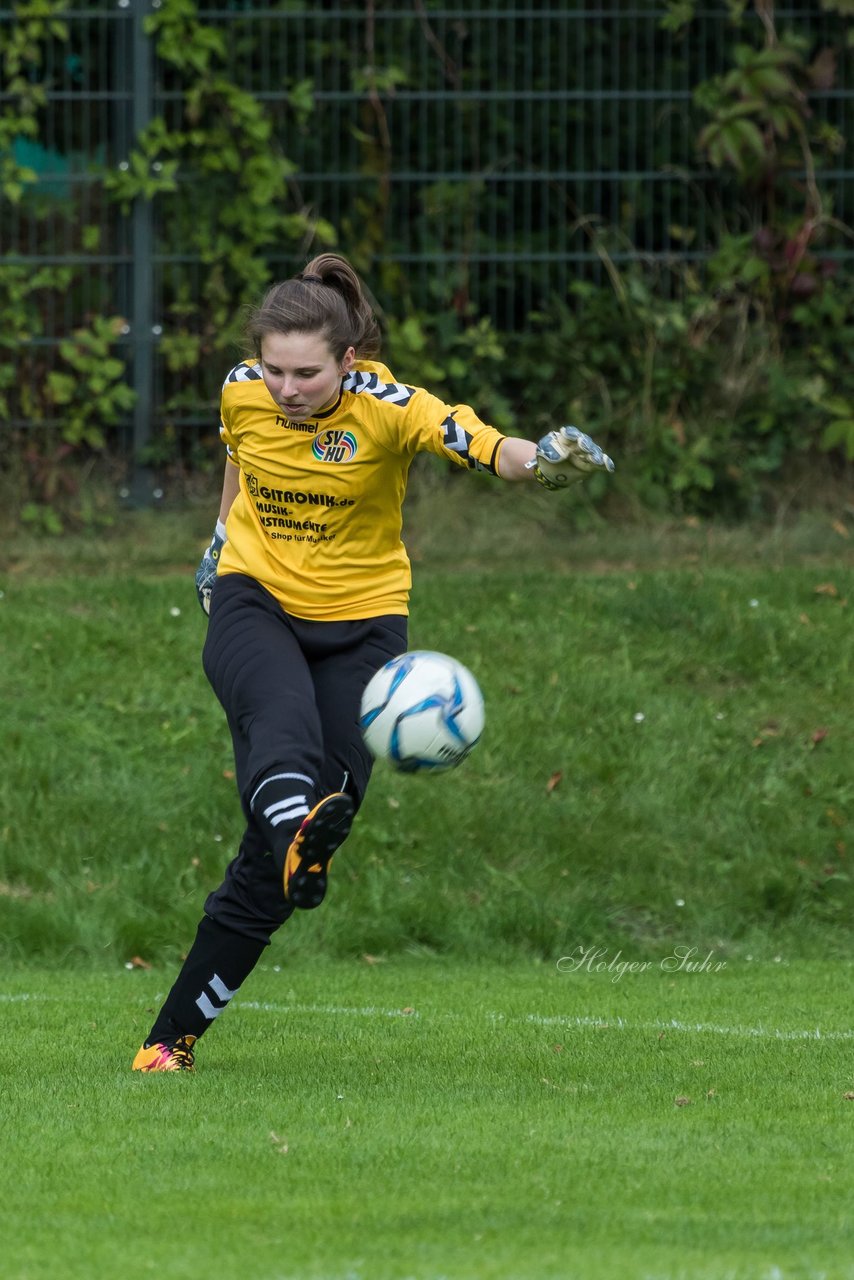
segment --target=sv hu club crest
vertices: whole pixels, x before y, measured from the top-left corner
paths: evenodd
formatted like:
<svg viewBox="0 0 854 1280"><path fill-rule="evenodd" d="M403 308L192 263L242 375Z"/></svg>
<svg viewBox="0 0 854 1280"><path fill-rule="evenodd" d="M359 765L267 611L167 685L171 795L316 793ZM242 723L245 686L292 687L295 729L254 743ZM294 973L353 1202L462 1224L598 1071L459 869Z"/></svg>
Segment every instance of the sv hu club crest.
<svg viewBox="0 0 854 1280"><path fill-rule="evenodd" d="M351 461L357 452L357 441L352 432L328 429L317 435L312 442L312 452L318 461L330 463L343 463Z"/></svg>

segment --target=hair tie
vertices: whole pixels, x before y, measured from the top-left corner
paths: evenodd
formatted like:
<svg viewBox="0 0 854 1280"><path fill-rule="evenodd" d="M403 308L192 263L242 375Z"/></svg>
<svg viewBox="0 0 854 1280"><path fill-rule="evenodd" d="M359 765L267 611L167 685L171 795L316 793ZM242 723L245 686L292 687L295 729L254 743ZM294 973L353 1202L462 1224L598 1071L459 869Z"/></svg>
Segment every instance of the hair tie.
<svg viewBox="0 0 854 1280"><path fill-rule="evenodd" d="M296 277L300 282L315 284L324 284L323 278L318 275L310 273L301 273Z"/></svg>

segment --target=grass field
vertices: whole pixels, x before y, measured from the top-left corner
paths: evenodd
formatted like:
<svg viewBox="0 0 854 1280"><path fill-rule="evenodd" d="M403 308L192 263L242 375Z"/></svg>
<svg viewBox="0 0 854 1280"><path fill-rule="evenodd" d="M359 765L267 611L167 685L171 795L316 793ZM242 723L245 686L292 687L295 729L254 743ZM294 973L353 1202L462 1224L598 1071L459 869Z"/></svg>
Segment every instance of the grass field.
<svg viewBox="0 0 854 1280"><path fill-rule="evenodd" d="M4 1078L0 1277L16 1280L103 1275L343 1280L854 1280L851 1212L854 1040L849 1013L853 767L850 616L854 563L845 521L822 516L787 529L723 530L692 525L577 530L538 494L521 506L517 529L484 488L472 526L458 509L415 504L410 543L416 563L411 643L456 653L479 675L487 701L487 733L463 769L440 778L401 778L379 769L321 910L292 919L199 1051L195 1076L138 1077L128 1067L241 831L226 730L198 664L204 624L192 591L192 570L205 533L195 517L140 515L100 538L13 542L0 585L0 695L5 715L0 793L0 1069Z"/></svg>
<svg viewBox="0 0 854 1280"><path fill-rule="evenodd" d="M334 890L319 917L291 926L297 950L344 956L412 950L498 958L513 952L553 958L572 937L593 933L620 942L689 938L697 945L793 952L848 948L854 893L849 869L854 782L850 621L854 568L839 552L835 563L798 555L789 562L695 563L573 572L500 558L483 568L444 565L428 555L418 567L411 628L412 644L456 653L477 673L485 692L488 725L481 745L459 772L439 778L401 778L379 771L350 841L336 862ZM180 571L160 561L191 540L150 550L143 540L122 559L109 544L84 546L74 561L7 574L0 610L6 757L1 775L0 922L5 956L60 961L172 960L189 944L204 895L216 882L242 831L224 719L199 667L204 624L193 594L191 564Z"/></svg>
<svg viewBox="0 0 854 1280"><path fill-rule="evenodd" d="M146 970L74 973L6 968L0 998L5 1029L0 1054L4 1081L3 1276L11 1280L89 1280L93 1276L257 1277L261 1280L407 1280L838 1280L854 1276L852 1133L854 1120L854 1042L845 1001L854 974L851 964L730 962L688 972L667 950L637 948L571 967L520 961L507 965L404 958L383 963L316 961L264 966L200 1046L195 1076L132 1076L129 1059L171 975Z"/></svg>

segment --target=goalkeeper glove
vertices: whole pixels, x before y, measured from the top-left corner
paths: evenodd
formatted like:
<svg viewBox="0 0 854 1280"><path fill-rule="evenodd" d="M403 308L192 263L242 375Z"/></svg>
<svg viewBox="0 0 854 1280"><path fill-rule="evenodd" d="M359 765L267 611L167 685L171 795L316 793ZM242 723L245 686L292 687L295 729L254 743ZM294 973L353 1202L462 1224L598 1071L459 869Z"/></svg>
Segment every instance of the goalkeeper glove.
<svg viewBox="0 0 854 1280"><path fill-rule="evenodd" d="M222 548L226 540L226 532L224 524L218 520L211 543L205 552L195 575L195 585L200 605L206 615L210 614L210 599L212 590L216 580L218 564Z"/></svg>
<svg viewBox="0 0 854 1280"><path fill-rule="evenodd" d="M579 481L587 474L595 470L614 471L614 463L590 437L573 426L565 426L546 434L538 443L535 458L526 465L534 470L536 479L548 489L559 489Z"/></svg>

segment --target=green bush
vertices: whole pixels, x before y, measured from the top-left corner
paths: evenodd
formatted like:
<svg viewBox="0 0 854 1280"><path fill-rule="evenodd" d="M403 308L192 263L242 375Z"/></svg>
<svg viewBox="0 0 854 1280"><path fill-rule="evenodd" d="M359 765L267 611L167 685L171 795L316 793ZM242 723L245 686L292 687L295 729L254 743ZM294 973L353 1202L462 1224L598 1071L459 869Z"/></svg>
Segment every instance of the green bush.
<svg viewBox="0 0 854 1280"><path fill-rule="evenodd" d="M825 453L831 472L854 461L854 380L850 359L854 286L839 249L854 235L837 217L820 174L835 167L847 139L815 104L841 79L852 48L847 0L826 0L822 39L775 27L773 6L731 0L717 30L727 61L710 77L696 47L697 6L689 0L663 5L658 44L639 71L661 87L660 49L667 48L667 72L694 86L694 101L673 135L688 174L696 161L698 201L680 226L668 225L653 184L640 185L608 228L576 209L566 236L591 235L601 270L549 295L543 264L495 265L489 311L473 305L471 284L479 251L512 252L513 209L502 207L500 189L473 172L471 181L443 180L413 188L409 213L427 250L458 257L457 265L425 281L408 277L397 259L390 183L394 168L454 170L473 145L474 117L463 104L456 117L464 140L420 129L416 106L399 100L403 88L486 87L487 60L456 26L436 62L408 61L381 23L370 53L332 35L270 96L255 52L273 37L272 17L235 11L226 24L194 0L166 0L148 19L166 113L147 123L121 164L91 153L92 200L71 185L61 197L42 189L21 145L46 136L55 68L80 56L80 35L59 0L17 0L14 21L0 24L0 57L6 90L0 109L0 233L4 239L27 218L29 251L46 261L38 267L14 257L0 265L0 405L17 513L49 532L92 518L77 479L95 460L124 454L134 394L127 365L129 340L106 274L87 268L88 256L110 255L112 232L141 201L153 204L157 252L174 259L160 281L156 424L151 445L139 461L164 473L203 468L217 449L214 430L200 439L195 426L206 417L214 426L220 380L239 348L240 305L318 248L339 245L375 285L386 328L388 358L399 377L424 382L451 401L466 400L498 427L534 438L556 423L573 420L600 438L619 462L615 488L636 505L662 512L739 515L758 511L786 471ZM364 111L351 125L359 167L348 199L336 197L337 225L292 182L291 143L311 155L342 154L308 65L364 94ZM525 42L506 56L536 92L553 84L559 48L543 49L534 68ZM543 168L549 147L564 145L567 122L543 105L542 132L514 162ZM638 139L617 119L602 131L602 167L622 170ZM699 250L702 267L676 257L665 267L640 260L653 225L662 242ZM584 26L582 52L603 60L602 32ZM674 160L655 138L647 161L660 169ZM548 218L566 217L573 204L549 197ZM594 503L615 487L594 481L588 491ZM613 66L602 64L603 89L617 88ZM498 106L497 136L514 132ZM584 105L572 106L571 127L583 124ZM541 298L534 311L513 299L517 296ZM415 13L395 31L420 28ZM59 334L56 317L74 317Z"/></svg>
<svg viewBox="0 0 854 1280"><path fill-rule="evenodd" d="M795 458L824 449L838 451L834 465L854 459L854 370L846 356L854 339L854 280L833 280L792 310L785 323L758 297L724 274L726 258L748 246L726 242L708 267L712 288L683 271L676 294L646 271L618 278L614 289L578 282L569 301L531 318L531 330L522 340L523 358L512 365L523 375L535 368L540 382L530 399L540 406L532 419L537 432L562 415L600 437L621 464L615 482L644 506L657 511L740 516L759 511L768 488ZM514 386L512 398L521 398L532 379Z"/></svg>

